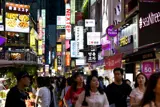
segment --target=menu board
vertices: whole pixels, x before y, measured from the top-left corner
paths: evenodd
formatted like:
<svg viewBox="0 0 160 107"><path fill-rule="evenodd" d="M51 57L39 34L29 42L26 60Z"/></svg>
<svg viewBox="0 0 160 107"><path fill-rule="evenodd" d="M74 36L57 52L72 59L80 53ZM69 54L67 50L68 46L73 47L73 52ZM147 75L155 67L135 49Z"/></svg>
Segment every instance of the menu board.
<svg viewBox="0 0 160 107"><path fill-rule="evenodd" d="M5 29L6 31L15 32L29 33L29 13L30 7L29 5L25 5L10 3L7 2L6 5L6 10L5 25L6 25Z"/></svg>

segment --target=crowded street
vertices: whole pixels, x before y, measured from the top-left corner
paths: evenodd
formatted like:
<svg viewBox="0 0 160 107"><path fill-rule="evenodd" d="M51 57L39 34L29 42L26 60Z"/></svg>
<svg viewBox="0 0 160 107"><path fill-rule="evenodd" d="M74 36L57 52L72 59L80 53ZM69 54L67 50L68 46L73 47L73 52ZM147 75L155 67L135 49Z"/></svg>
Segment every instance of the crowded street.
<svg viewBox="0 0 160 107"><path fill-rule="evenodd" d="M160 22L160 0L0 0L0 83L0 107L160 107Z"/></svg>

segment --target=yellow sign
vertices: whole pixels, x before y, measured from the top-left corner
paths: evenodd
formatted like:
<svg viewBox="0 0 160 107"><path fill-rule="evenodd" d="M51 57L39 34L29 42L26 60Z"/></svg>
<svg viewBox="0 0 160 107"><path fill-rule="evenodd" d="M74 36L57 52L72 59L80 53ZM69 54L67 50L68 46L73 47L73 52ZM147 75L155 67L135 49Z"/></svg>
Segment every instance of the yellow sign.
<svg viewBox="0 0 160 107"><path fill-rule="evenodd" d="M55 59L55 61L54 65L55 63L54 68L56 72L57 70L57 59Z"/></svg>
<svg viewBox="0 0 160 107"><path fill-rule="evenodd" d="M121 47L129 44L132 43L132 35L130 36L126 36L120 39L120 45Z"/></svg>
<svg viewBox="0 0 160 107"><path fill-rule="evenodd" d="M39 40L38 43L38 55L42 55L43 54L42 45L42 40Z"/></svg>
<svg viewBox="0 0 160 107"><path fill-rule="evenodd" d="M62 52L62 45L61 44L57 44L57 48L56 46L57 50L57 52Z"/></svg>

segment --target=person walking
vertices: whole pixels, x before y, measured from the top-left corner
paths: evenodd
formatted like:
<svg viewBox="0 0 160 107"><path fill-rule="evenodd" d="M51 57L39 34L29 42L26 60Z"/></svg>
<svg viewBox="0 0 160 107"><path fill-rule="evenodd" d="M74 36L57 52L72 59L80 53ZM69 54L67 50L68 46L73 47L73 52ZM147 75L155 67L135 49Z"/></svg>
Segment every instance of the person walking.
<svg viewBox="0 0 160 107"><path fill-rule="evenodd" d="M106 95L103 91L103 90L100 86L98 78L98 76L94 76L96 75L92 76L89 76L87 79L87 83L85 91L82 92L79 97L76 103L75 107L81 107L85 106L90 107L109 107L109 103Z"/></svg>
<svg viewBox="0 0 160 107"><path fill-rule="evenodd" d="M135 89L133 89L130 95L130 103L131 107L139 107L140 102L143 97L144 93L146 89L147 84L147 80L148 80L145 74L141 73L140 73L136 76L135 85Z"/></svg>
<svg viewBox="0 0 160 107"><path fill-rule="evenodd" d="M123 73L124 73L123 69L119 68L115 68L113 71L114 75L114 79L115 79L113 83L109 85L108 86L105 90L107 96L109 101L110 107L127 107L127 97L131 94L129 93L133 90L132 89L129 85L124 82L123 81Z"/></svg>
<svg viewBox="0 0 160 107"><path fill-rule="evenodd" d="M29 97L28 93L25 92L25 88L29 86L30 84L30 78L29 74L25 71L21 71L19 72L15 75L17 80L17 85L15 87L11 88L7 95L5 106L6 107L26 107L25 101L29 98Z"/></svg>
<svg viewBox="0 0 160 107"><path fill-rule="evenodd" d="M67 103L67 101L71 100L72 104L73 107L74 107L76 102L78 99L78 98L82 91L84 91L85 87L84 82L84 78L82 74L83 73L77 72L73 75L73 82L71 86L68 90L64 98L64 103L66 107L70 107L69 106Z"/></svg>
<svg viewBox="0 0 160 107"><path fill-rule="evenodd" d="M146 90L144 94L142 101L141 99L140 107L160 107L160 72L155 72L157 73L152 74L149 79L148 84L146 88Z"/></svg>

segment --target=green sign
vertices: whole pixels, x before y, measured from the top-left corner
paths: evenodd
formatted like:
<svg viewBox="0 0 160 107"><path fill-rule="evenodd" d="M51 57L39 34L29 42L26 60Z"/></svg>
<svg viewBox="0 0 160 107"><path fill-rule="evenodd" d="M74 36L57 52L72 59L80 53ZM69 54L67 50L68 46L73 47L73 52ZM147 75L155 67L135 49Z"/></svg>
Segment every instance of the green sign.
<svg viewBox="0 0 160 107"><path fill-rule="evenodd" d="M72 0L70 1L71 5L71 17L70 22L71 24L75 24L75 0Z"/></svg>

